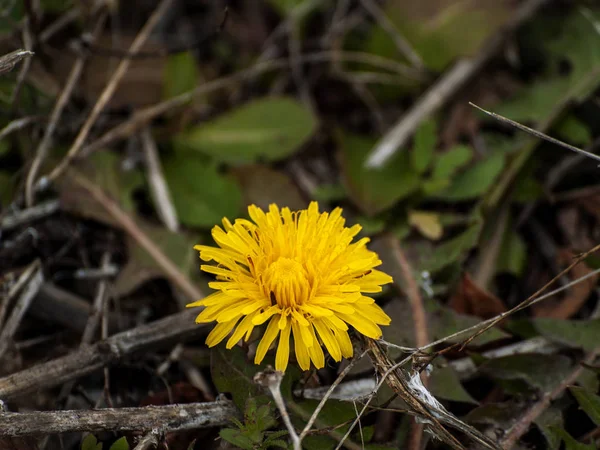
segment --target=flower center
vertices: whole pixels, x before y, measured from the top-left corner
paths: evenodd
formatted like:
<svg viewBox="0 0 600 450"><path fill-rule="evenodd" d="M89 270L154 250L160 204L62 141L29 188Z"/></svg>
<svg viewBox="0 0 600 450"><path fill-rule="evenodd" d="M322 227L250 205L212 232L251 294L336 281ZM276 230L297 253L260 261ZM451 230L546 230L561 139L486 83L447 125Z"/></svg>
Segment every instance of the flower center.
<svg viewBox="0 0 600 450"><path fill-rule="evenodd" d="M294 307L302 304L309 298L310 292L310 286L306 272L302 265L296 261L288 258L281 257L270 264L263 275L263 285L267 295L282 308Z"/></svg>

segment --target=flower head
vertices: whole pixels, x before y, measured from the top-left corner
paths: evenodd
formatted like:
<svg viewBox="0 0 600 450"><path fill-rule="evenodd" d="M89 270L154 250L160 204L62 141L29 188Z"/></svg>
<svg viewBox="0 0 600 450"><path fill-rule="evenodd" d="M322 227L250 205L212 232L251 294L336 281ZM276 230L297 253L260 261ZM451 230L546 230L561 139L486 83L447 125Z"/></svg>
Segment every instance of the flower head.
<svg viewBox="0 0 600 450"><path fill-rule="evenodd" d="M310 369L311 360L316 368L324 367L323 344L335 361L353 356L353 348L348 333L349 325L362 334L375 339L380 338L382 333L379 325L389 325L391 320L371 298L362 294L381 292L381 285L392 282L391 276L373 268L382 264L376 253L367 249L368 237L351 243L362 227L358 225L347 228L340 208L319 214L317 202L312 202L307 210L295 212L271 204L268 213L253 205L248 208L251 220L237 219L234 224L223 218L223 228L215 225L211 234L220 248L200 245L195 246L203 261L215 261L218 265L202 265L201 270L216 275L217 281L208 284L218 292L187 306L205 306L197 317L196 323L218 322L205 341L209 347L217 345L233 331L227 342L227 348L231 348L243 338L248 340L255 326L269 322L256 350L255 363L259 365L275 340L279 337L275 365L277 370L285 371L288 363L290 351L290 338L292 334L296 358L302 370Z"/></svg>

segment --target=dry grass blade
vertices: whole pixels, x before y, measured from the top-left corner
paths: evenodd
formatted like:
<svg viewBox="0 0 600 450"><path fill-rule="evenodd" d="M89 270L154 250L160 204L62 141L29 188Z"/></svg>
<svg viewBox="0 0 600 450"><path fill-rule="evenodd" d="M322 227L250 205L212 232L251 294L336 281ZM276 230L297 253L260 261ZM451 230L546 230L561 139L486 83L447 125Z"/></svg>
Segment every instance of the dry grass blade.
<svg viewBox="0 0 600 450"><path fill-rule="evenodd" d="M600 156L571 145L549 136L541 132L535 130L510 119L485 109L472 103L468 103L472 106L497 120L501 122L506 123L520 130L528 133L534 136L564 148L580 154L600 162Z"/></svg>
<svg viewBox="0 0 600 450"><path fill-rule="evenodd" d="M474 428L461 421L449 413L439 404L433 398L421 385L421 391L413 386L414 382L409 378L413 376L419 378L418 371L411 376L404 372L400 366L388 373L396 365L388 356L379 343L371 339L367 339L366 344L370 350L374 365L381 376L387 376L386 382L422 422L426 424L426 429L436 437L455 449L462 450L466 448L446 429L444 425L450 426L460 431L484 448L492 450L501 450L500 446Z"/></svg>
<svg viewBox="0 0 600 450"><path fill-rule="evenodd" d="M0 75L4 74L11 71L15 66L17 64L25 59L30 57L34 55L32 51L21 49L19 49L14 51L0 57Z"/></svg>
<svg viewBox="0 0 600 450"><path fill-rule="evenodd" d="M96 201L118 222L119 222L125 231L130 234L137 243L149 253L163 270L166 276L180 289L187 295L190 301L195 301L204 297L203 293L194 285L164 253L138 226L132 218L119 207L117 203L107 196L100 188L83 176L73 171L67 172L74 182L86 190L91 196Z"/></svg>

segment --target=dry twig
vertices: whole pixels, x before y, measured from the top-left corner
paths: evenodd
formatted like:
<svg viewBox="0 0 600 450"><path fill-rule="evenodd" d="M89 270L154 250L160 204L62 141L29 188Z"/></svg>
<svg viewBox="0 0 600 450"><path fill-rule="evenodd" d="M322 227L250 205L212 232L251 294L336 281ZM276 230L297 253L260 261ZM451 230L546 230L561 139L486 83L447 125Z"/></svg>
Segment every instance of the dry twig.
<svg viewBox="0 0 600 450"><path fill-rule="evenodd" d="M117 432L149 430L178 431L221 426L229 423L231 417L236 417L240 414L234 404L226 399L214 402L153 406L133 408L110 408L91 410L40 411L18 413L8 412L0 412L0 436L37 436L60 433L88 431L92 432L105 431Z"/></svg>
<svg viewBox="0 0 600 450"><path fill-rule="evenodd" d="M196 310L186 310L180 313L172 315L163 319L122 332L89 346L82 347L65 356L43 363L34 366L19 372L0 378L0 399L7 400L34 392L38 390L52 387L91 373L103 366L113 364L128 356L141 351L151 349L155 350L174 342L182 342L195 337L204 332L204 327L195 323Z"/></svg>
<svg viewBox="0 0 600 450"><path fill-rule="evenodd" d="M58 178L75 158L83 146L90 132L92 127L105 107L112 97L129 67L131 59L129 55L135 54L141 49L152 32L171 4L173 0L162 0L138 34L128 50L128 56L121 61L115 70L110 79L76 138L64 159L60 162L48 176L48 181L52 181Z"/></svg>

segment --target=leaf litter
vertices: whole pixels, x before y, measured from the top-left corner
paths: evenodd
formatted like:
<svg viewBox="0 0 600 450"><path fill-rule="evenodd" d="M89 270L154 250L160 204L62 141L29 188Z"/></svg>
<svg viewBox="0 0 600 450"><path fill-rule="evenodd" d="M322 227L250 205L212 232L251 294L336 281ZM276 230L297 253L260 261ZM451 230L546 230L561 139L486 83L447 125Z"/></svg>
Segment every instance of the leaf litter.
<svg viewBox="0 0 600 450"><path fill-rule="evenodd" d="M154 392L165 393L161 402L179 412L170 387L185 383L191 394L180 400L219 413L232 402L238 413L208 427L200 425L190 431L140 429L110 434L64 424L62 448L133 448L139 439L157 439L173 448L285 448L293 437L282 416L288 413L297 432L313 422L301 439L303 448L436 448L418 422L450 446L464 448L439 420L439 416L487 448L511 448L516 445L544 448L593 448L598 445L598 341L597 255L580 256L598 243L597 166L586 158L564 169L550 186L548 176L573 154L486 117L468 105L468 101L593 153L597 132L600 10L585 2L523 1L526 19L508 36L503 30L516 20L514 2L387 1L327 2L264 0L257 9L175 0L137 56L126 53L159 2L125 2L109 12L119 25L105 24L106 5L95 11L67 2L41 1L37 12L12 1L0 19L0 27L6 34L2 55L32 44L21 36L33 33L33 54L0 78L1 129L11 130L0 143L0 317L19 317L15 335L3 334L8 322L0 323L0 344L6 347L0 377L0 399L9 398L12 412L96 408L109 419L110 408L147 408L145 401ZM199 326L174 343L160 326L162 319L185 317L180 306L210 292L194 261L193 244L210 242L210 229L223 219L243 215L244 205L277 203L299 210L315 198L328 209L341 205L350 222L363 225L397 284L375 297L392 319L379 345L394 364L404 358L406 364L382 376L382 359L363 358L346 373L347 360L307 374L290 367L280 386L285 412L253 378L268 367L251 365L258 335L230 351L206 348L200 338L208 332ZM80 304L101 305L100 318L116 318L116 330L161 343L136 354L126 346L104 367L108 329L101 321L90 348L98 361L80 373L49 372L37 395L12 398L6 383L61 357L77 357L82 337L62 325ZM411 126L411 139L380 169L364 167L384 128L392 125L456 64L485 54L494 39L506 41L464 88L451 90L451 100ZM152 194L139 136L147 125L158 146L160 173L183 229L172 233L161 224L160 204ZM75 302L47 295L45 309L68 317L35 317L35 299L24 314L15 309L24 288L15 282L35 260L44 272L43 288L68 293ZM370 379L382 384L375 398L368 391L359 401L324 399L323 409L313 418L318 401L302 397L305 390L328 388L341 373L348 389ZM69 92L51 130L54 143L42 158L32 205L24 194L25 179L52 111L64 91ZM72 160L64 155L108 83L117 88L94 121L86 143L93 149ZM405 284L389 247L390 238L402 247L417 294ZM418 349L412 295L421 304L430 345ZM2 445L28 449L37 448L36 436L10 437L0 433ZM559 292L539 303L527 299L554 278ZM114 75L119 59L130 55L131 63L120 82ZM66 170L50 184L43 176L65 162ZM101 262L109 254L118 273L103 271ZM47 433L47 449L60 445L56 431ZM467 378L456 369L466 357L472 370ZM98 147L93 141L112 132L116 138ZM95 42L82 38L96 26L101 30ZM84 69L81 80L69 77L78 62ZM262 64L274 67L229 77ZM33 118L26 127L15 126L13 120ZM207 84L212 87L195 96L187 93ZM401 420L408 424L407 432L395 432ZM58 199L58 211L43 205ZM535 236L537 223L548 239ZM71 78L75 91L64 90ZM148 116L135 112L150 107ZM583 420L566 420L571 413Z"/></svg>

